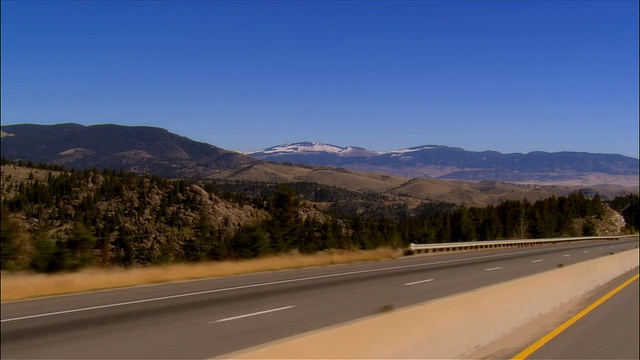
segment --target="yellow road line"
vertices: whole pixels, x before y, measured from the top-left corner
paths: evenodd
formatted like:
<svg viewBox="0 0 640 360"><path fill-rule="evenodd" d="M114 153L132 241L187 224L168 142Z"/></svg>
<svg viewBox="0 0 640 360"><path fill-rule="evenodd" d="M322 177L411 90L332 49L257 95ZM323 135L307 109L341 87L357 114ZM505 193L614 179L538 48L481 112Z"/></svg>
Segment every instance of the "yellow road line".
<svg viewBox="0 0 640 360"><path fill-rule="evenodd" d="M590 312L610 298L625 287L634 281L639 278L639 274L633 275L633 277L611 291L596 301L564 323L558 327L512 358L512 360L520 360L525 359L537 350L562 332Z"/></svg>

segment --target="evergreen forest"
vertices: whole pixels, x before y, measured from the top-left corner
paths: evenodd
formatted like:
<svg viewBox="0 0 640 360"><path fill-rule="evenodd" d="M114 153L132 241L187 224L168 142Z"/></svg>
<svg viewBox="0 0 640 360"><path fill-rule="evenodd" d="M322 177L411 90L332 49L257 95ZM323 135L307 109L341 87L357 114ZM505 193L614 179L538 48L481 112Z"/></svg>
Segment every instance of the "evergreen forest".
<svg viewBox="0 0 640 360"><path fill-rule="evenodd" d="M610 201L576 192L564 197L552 197L536 201L508 201L485 207L467 207L441 202L425 202L412 209L403 202L391 201L382 194L357 192L311 183L277 184L215 180L171 180L151 175L142 175L110 170L66 170L62 167L18 162L2 158L1 244L1 270L47 272L72 271L91 266L141 266L177 262L216 261L230 259L247 259L271 254L292 253L312 253L334 249L372 249L380 247L405 248L411 243L436 243L523 238L540 238L599 235L598 224L611 208L625 217L627 233L638 230L639 195L618 197Z"/></svg>

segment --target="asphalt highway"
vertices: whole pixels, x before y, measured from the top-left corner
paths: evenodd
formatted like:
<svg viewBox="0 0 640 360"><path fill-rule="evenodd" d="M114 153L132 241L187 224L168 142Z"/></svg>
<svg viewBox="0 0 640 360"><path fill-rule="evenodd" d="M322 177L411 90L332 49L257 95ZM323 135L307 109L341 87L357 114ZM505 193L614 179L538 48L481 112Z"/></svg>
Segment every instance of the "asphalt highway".
<svg viewBox="0 0 640 360"><path fill-rule="evenodd" d="M606 241L590 241L568 244L521 248L474 251L434 255L420 255L379 262L331 266L148 286L7 303L1 304L1 357L9 358L209 358L308 331L345 322L380 312L402 307L545 271L566 265L636 248L638 244L638 238Z"/></svg>
<svg viewBox="0 0 640 360"><path fill-rule="evenodd" d="M640 355L639 340L640 336L639 289L639 282L637 278L621 289L585 315L579 318L567 328L554 337L526 358L530 359L638 359ZM615 285L621 286L625 280L631 280L633 275L637 275L637 268L634 272L628 273L597 292L587 303L591 304L603 298L611 289Z"/></svg>

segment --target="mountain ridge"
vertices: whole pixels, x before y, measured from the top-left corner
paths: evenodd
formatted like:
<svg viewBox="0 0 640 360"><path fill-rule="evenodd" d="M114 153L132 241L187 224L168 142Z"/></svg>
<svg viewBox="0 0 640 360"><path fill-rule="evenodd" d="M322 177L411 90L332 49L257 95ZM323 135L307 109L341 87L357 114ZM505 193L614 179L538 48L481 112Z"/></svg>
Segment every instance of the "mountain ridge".
<svg viewBox="0 0 640 360"><path fill-rule="evenodd" d="M368 149L358 146L351 145L347 146L341 146L322 142L310 141L297 141L273 146L266 148L245 152L241 152L247 155L265 153L273 153L280 149L284 153L292 153L299 152L303 153L316 152L323 152L324 147L339 149L337 150L328 152L340 152L346 149L356 149L363 150L370 153L378 155L389 154L398 154L410 152L440 148L459 150L476 153L486 153L508 155L522 155L545 154L561 154L566 153L579 154L614 155L639 160L633 157L615 153L598 153L583 151L548 151L538 150L527 152L502 152L495 150L479 150L481 151L467 150L462 147L458 147L439 144L428 144L418 145L387 151L380 151Z"/></svg>
<svg viewBox="0 0 640 360"><path fill-rule="evenodd" d="M605 182L620 181L628 185L637 184L638 170L638 159L616 154L606 154L568 151L556 152L535 151L527 153L502 153L490 150L482 151L468 151L462 148L442 145L423 145L383 152L378 152L361 148L362 155L343 153L344 149L352 148L313 142L299 142L278 145L262 150L253 151L246 154L256 158L269 161L298 163L319 166L327 166L342 167L349 170L381 172L405 177L468 180L492 180L542 183L565 182L572 180L584 181L594 174L606 174L610 176ZM329 147L333 151L325 151Z"/></svg>
<svg viewBox="0 0 640 360"><path fill-rule="evenodd" d="M539 151L528 153L503 154L496 151L471 152L460 148L441 145L424 145L386 152L377 152L354 146L345 147L317 142L301 142L278 145L261 152L252 152L252 156L219 148L213 145L195 141L160 128L145 126L127 126L107 124L85 126L67 123L54 125L23 124L2 126L2 155L10 159L61 165L67 168L84 169L110 169L152 174L170 178L196 178L225 177L269 182L312 181L315 175L328 173L337 178L344 177L343 172L354 171L361 174L351 177L363 179L363 173L385 174L410 179L415 178L476 181L491 180L505 182L550 185L555 184L571 186L617 185L638 190L638 160L620 155L570 152L550 153ZM292 175L293 167L268 165L271 163L294 164L309 175Z"/></svg>
<svg viewBox="0 0 640 360"><path fill-rule="evenodd" d="M3 135L1 144L3 156L18 160L31 161L35 163L49 163L77 169L100 168L120 169L140 173L151 173L167 177L193 177L204 176L212 169L229 169L242 164L258 163L260 160L220 148L210 144L194 141L161 128L145 126L128 126L105 124L87 126L70 123L46 125L25 124L2 126Z"/></svg>

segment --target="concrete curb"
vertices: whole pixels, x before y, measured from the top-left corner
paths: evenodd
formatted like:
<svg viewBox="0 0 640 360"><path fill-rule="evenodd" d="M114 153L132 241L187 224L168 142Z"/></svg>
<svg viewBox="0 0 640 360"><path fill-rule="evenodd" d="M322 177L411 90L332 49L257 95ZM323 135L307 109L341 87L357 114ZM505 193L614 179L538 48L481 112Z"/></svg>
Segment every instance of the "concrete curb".
<svg viewBox="0 0 640 360"><path fill-rule="evenodd" d="M345 359L396 358L461 358L466 354L499 338L539 316L596 288L624 273L638 267L639 261L639 249L633 249L625 252L571 265L523 278L435 300L386 314L376 315L337 326L319 330L228 355L223 358L250 359L295 358L299 359L338 358Z"/></svg>

